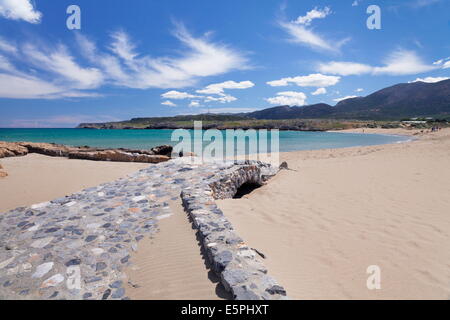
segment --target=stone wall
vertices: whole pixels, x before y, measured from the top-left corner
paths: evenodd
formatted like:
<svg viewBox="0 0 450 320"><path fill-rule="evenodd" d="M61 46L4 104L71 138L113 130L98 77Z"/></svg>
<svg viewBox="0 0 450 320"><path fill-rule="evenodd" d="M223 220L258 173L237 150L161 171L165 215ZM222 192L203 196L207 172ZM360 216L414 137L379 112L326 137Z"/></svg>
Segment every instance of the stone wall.
<svg viewBox="0 0 450 320"><path fill-rule="evenodd" d="M235 300L286 299L286 290L278 284L275 279L268 275L268 271L258 253L249 247L236 232L233 227L215 203L215 199L223 199L233 197L240 186L245 183L264 184L271 176L275 175L278 170L265 163L253 161L236 162L225 170L220 170L215 174L182 191L181 196L184 207L191 217L195 226L198 230L213 271L219 276L225 289L233 294Z"/></svg>

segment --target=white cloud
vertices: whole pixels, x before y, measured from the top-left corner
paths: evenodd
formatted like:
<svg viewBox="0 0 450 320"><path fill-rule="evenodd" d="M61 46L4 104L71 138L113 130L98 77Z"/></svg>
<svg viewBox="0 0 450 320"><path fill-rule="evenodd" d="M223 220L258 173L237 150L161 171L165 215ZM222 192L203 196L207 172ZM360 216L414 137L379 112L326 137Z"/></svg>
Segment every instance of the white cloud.
<svg viewBox="0 0 450 320"><path fill-rule="evenodd" d="M16 71L14 66L10 63L8 59L1 55L0 56L0 70L11 72L15 72Z"/></svg>
<svg viewBox="0 0 450 320"><path fill-rule="evenodd" d="M359 97L358 96L352 95L348 96L347 96L339 98L333 99L333 101L338 102L348 99L355 98Z"/></svg>
<svg viewBox="0 0 450 320"><path fill-rule="evenodd" d="M352 4L352 6L358 6L359 2L358 4L358 0L355 0Z"/></svg>
<svg viewBox="0 0 450 320"><path fill-rule="evenodd" d="M1 37L0 38L0 51L2 51L8 53L15 53L17 52L17 48L12 44L6 40Z"/></svg>
<svg viewBox="0 0 450 320"><path fill-rule="evenodd" d="M33 64L37 67L44 67L48 72L52 72L61 77L66 82L70 82L71 87L79 89L90 89L99 87L103 82L103 76L99 69L95 68L83 68L77 64L64 46L59 46L54 52L47 52L41 51L37 48L31 45L25 45L23 52L26 56L29 62Z"/></svg>
<svg viewBox="0 0 450 320"><path fill-rule="evenodd" d="M177 25L174 35L180 42L183 47L178 56L170 57L166 56L156 57L140 53L137 49L128 35L122 31L113 33L111 43L105 50L101 50L88 38L77 33L76 38L81 52L88 61L88 65L81 65L67 47L61 44L52 49L52 45L38 46L25 43L17 45L0 37L0 53L5 55L0 58L0 68L2 72L2 80L8 79L12 80L10 84L4 83L10 92L3 87L0 97L19 98L38 98L91 97L100 95L90 92L82 92L81 90L99 89L103 84L137 89L160 88L179 88L194 85L200 78L223 74L233 70L239 70L248 69L248 62L244 55L228 46L221 43L215 43L206 38L193 38L182 25ZM249 86L247 81L239 83L225 83L224 88L233 86L242 87ZM219 101L229 101L233 99L228 96L220 97ZM189 95L185 98L194 98L198 96ZM25 90L28 86L33 86L32 90Z"/></svg>
<svg viewBox="0 0 450 320"><path fill-rule="evenodd" d="M229 107L231 108L219 108L205 109L201 109L200 112L203 113L236 113L251 112L259 110L255 108L233 108Z"/></svg>
<svg viewBox="0 0 450 320"><path fill-rule="evenodd" d="M237 100L238 99L233 96L225 94L222 94L217 97L212 96L208 96L204 98L205 102L210 102L214 101L222 103L227 103L232 102Z"/></svg>
<svg viewBox="0 0 450 320"><path fill-rule="evenodd" d="M340 62L332 61L328 63L321 63L318 67L318 71L329 74L335 74L345 76L352 75L356 75L368 73L372 72L372 67L367 65L362 64L353 62Z"/></svg>
<svg viewBox="0 0 450 320"><path fill-rule="evenodd" d="M66 98L89 97L94 97L99 95L90 93L75 91L69 88L66 88L35 77L23 75L16 75L0 73L0 98L23 99L49 99Z"/></svg>
<svg viewBox="0 0 450 320"><path fill-rule="evenodd" d="M155 57L138 52L131 39L123 30L112 34L112 42L108 48L110 52L101 52L92 41L83 36L78 35L78 41L86 57L104 71L108 78L114 85L139 89L158 88L181 88L194 85L202 77L215 76L235 70L248 69L248 61L244 55L224 44L214 43L207 38L195 38L187 31L183 25L178 24L173 34L184 47L179 56L175 57Z"/></svg>
<svg viewBox="0 0 450 320"><path fill-rule="evenodd" d="M427 77L423 78L417 78L416 80L408 82L410 83L419 82L434 83L450 79L449 77Z"/></svg>
<svg viewBox="0 0 450 320"><path fill-rule="evenodd" d="M297 85L301 87L326 87L336 85L340 80L340 76L329 76L321 74L311 74L306 76L289 77L267 82L268 85L275 87L282 86L286 86L292 83Z"/></svg>
<svg viewBox="0 0 450 320"><path fill-rule="evenodd" d="M162 98L171 99L181 100L184 99L198 98L200 96L193 95L186 92L182 92L174 90L171 90L161 95Z"/></svg>
<svg viewBox="0 0 450 320"><path fill-rule="evenodd" d="M160 104L165 105L170 107L174 107L178 106L174 103L168 100L165 101Z"/></svg>
<svg viewBox="0 0 450 320"><path fill-rule="evenodd" d="M301 106L305 105L307 96L302 92L288 91L284 92L278 92L276 97L267 98L266 101L270 103L270 104L279 105Z"/></svg>
<svg viewBox="0 0 450 320"><path fill-rule="evenodd" d="M354 91L359 92L361 92L365 90L362 88L358 88Z"/></svg>
<svg viewBox="0 0 450 320"><path fill-rule="evenodd" d="M129 36L123 31L119 31L112 33L111 37L112 37L113 41L110 47L110 50L126 62L132 62L138 54L134 52L135 46L131 42Z"/></svg>
<svg viewBox="0 0 450 320"><path fill-rule="evenodd" d="M192 107L196 107L200 106L200 101L209 102L229 103L237 100L237 98L228 94L223 93L225 89L244 89L253 87L254 83L250 81L234 82L236 81L225 81L225 82L213 84L209 85L203 89L195 91L203 95L194 95L187 92L182 92L174 90L165 93L161 95L162 98L171 99L194 99L189 106Z"/></svg>
<svg viewBox="0 0 450 320"><path fill-rule="evenodd" d="M326 88L320 87L322 88L319 88L310 94L314 95L317 95L326 94L327 92Z"/></svg>
<svg viewBox="0 0 450 320"><path fill-rule="evenodd" d="M189 107L198 107L200 106L200 102L195 100L190 102Z"/></svg>
<svg viewBox="0 0 450 320"><path fill-rule="evenodd" d="M314 19L324 18L330 14L331 10L327 7L322 10L316 8L310 11L304 16L299 16L295 21L279 21L279 25L288 33L290 37L289 41L310 47L316 50L322 50L334 52L339 52L341 46L348 42L349 38L341 40L328 40L308 27Z"/></svg>
<svg viewBox="0 0 450 320"><path fill-rule="evenodd" d="M450 57L446 57L448 58L438 60L438 61L433 62L433 66L434 65L441 67L443 69L445 69L450 68Z"/></svg>
<svg viewBox="0 0 450 320"><path fill-rule="evenodd" d="M433 70L437 67L425 64L413 51L401 50L397 50L390 55L385 61L385 66L379 67L374 67L373 73L376 74L404 75L422 73Z"/></svg>
<svg viewBox="0 0 450 320"><path fill-rule="evenodd" d="M318 71L325 73L345 76L350 75L372 74L377 75L406 75L423 73L439 68L435 65L430 65L425 63L415 52L401 49L402 50L397 50L390 54L384 62L384 66L372 66L365 64L350 62L338 62L334 61L327 63L320 63L318 66Z"/></svg>
<svg viewBox="0 0 450 320"><path fill-rule="evenodd" d="M209 85L203 89L195 91L198 93L205 94L219 94L224 92L224 89L245 89L250 88L254 86L254 83L250 81L243 81L239 82L231 81L224 81L226 82L211 84Z"/></svg>
<svg viewBox="0 0 450 320"><path fill-rule="evenodd" d="M316 7L310 11L304 16L299 16L295 21L295 23L305 25L307 26L311 24L312 20L317 19L322 19L331 14L331 11L329 7L325 7L323 10L319 9Z"/></svg>
<svg viewBox="0 0 450 320"><path fill-rule="evenodd" d="M48 66L45 62L34 61L32 57L27 56L27 50L24 50L24 56L19 57L29 63L36 62L36 70L29 74L19 70L7 57L0 55L0 98L23 99L49 99L66 98L97 97L101 95L92 92L80 91L80 89L88 89L99 80L95 71L93 77L89 71L78 66L64 55L53 55L53 52L48 53L49 57L56 57ZM44 54L36 49L33 53L34 57L39 57ZM69 70L73 70L74 74L70 74Z"/></svg>
<svg viewBox="0 0 450 320"><path fill-rule="evenodd" d="M0 15L7 19L16 20L22 20L26 21L30 23L39 23L42 16L41 12L37 11L33 6L30 0L0 0Z"/></svg>

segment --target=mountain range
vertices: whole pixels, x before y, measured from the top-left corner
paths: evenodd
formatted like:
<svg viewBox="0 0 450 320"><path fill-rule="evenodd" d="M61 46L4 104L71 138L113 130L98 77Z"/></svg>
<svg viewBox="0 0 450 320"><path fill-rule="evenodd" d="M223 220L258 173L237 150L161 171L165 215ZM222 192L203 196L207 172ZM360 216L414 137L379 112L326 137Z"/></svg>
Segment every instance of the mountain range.
<svg viewBox="0 0 450 320"><path fill-rule="evenodd" d="M435 83L415 82L398 84L375 92L365 97L358 97L346 99L341 101L334 106L323 103L298 107L280 106L266 109L245 114L247 117L257 119L286 119L301 118L308 119L315 118L350 119L373 120L399 120L404 118L423 117L450 117L450 79Z"/></svg>
<svg viewBox="0 0 450 320"><path fill-rule="evenodd" d="M422 118L426 117L450 119L450 79L434 83L416 82L398 84L375 92L365 97L358 97L342 100L334 106L322 103L304 106L279 106L248 113L226 114L208 114L167 117L137 118L125 121L101 123L82 123L77 128L109 128L113 129L134 128L145 128L152 129L167 128L190 127L193 120L209 121L211 127L220 127L219 123L234 121L241 123L246 121L263 120L319 119L340 120L399 120L407 118Z"/></svg>

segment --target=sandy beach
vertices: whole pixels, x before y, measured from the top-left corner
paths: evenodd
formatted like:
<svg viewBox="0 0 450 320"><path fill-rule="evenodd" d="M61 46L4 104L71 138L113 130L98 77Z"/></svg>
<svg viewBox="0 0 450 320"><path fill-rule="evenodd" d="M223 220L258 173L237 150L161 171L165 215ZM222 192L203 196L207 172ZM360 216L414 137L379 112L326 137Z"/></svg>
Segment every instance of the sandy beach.
<svg viewBox="0 0 450 320"><path fill-rule="evenodd" d="M287 161L291 170L282 171L266 185L243 198L219 201L219 205L248 244L267 255L265 262L273 276L285 286L290 297L296 299L450 299L450 200L447 196L450 192L450 128L439 132L415 135L421 139L406 143L356 148L295 152L282 154L281 159ZM381 290L368 290L366 284L368 276L366 270L369 265L378 265L381 270ZM366 133L404 134L411 135L419 131L366 129ZM349 132L363 132L360 128Z"/></svg>
<svg viewBox="0 0 450 320"><path fill-rule="evenodd" d="M287 290L289 298L297 299L450 299L450 200L447 196L450 192L450 129L423 134L416 131L373 129L365 129L365 133L401 134L414 135L417 139L412 142L388 145L283 153L280 159L288 162L290 170L283 170L266 185L239 199L217 201L220 207L249 246L265 254L265 263L271 273ZM143 240L133 258L137 265L127 272L130 282L126 290L131 297L137 299L209 299L226 298L207 268L192 226L180 206L170 203L175 215L160 222L160 231L154 238ZM147 164L70 160L33 154L22 157L0 159L9 176L0 180L0 211L50 200L105 182L111 181L148 166ZM381 290L368 290L366 286L368 265L378 265L381 270ZM182 270L186 265L189 260L189 271ZM134 288L132 283L139 283L140 287ZM362 132L358 129L349 132Z"/></svg>
<svg viewBox="0 0 450 320"><path fill-rule="evenodd" d="M144 163L99 162L83 160L71 160L64 158L52 157L36 154L30 154L21 157L1 158L0 162L9 176L0 179L0 193L1 197L0 206L0 212L4 212L20 206L27 206L65 196L81 190L85 188L92 187L110 181L116 180L140 169L144 168L149 165Z"/></svg>
<svg viewBox="0 0 450 320"><path fill-rule="evenodd" d="M128 280L127 292L130 299L147 300L181 300L189 298L195 300L209 300L230 298L230 294L226 292L220 284L218 278L210 269L199 240L196 235L196 231L189 220L181 205L178 201L170 201L170 206L174 213L171 217L160 221L160 232L152 239L144 239L140 244L139 249L132 257L136 265L127 270ZM139 287L133 287L134 283L139 283Z"/></svg>

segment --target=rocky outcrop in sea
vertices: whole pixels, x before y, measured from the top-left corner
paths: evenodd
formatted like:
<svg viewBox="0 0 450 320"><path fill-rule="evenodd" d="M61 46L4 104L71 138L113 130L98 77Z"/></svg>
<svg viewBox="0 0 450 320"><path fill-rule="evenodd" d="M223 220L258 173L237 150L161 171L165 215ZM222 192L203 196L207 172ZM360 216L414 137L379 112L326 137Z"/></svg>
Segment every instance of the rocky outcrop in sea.
<svg viewBox="0 0 450 320"><path fill-rule="evenodd" d="M0 158L8 157L21 156L31 153L35 153L55 157L67 157L73 159L80 159L100 161L140 162L147 163L158 163L167 161L171 158L172 146L166 145L160 146L147 150L141 150L118 148L114 149L96 148L85 146L79 147L75 147L57 144L49 143L15 142L0 142Z"/></svg>

